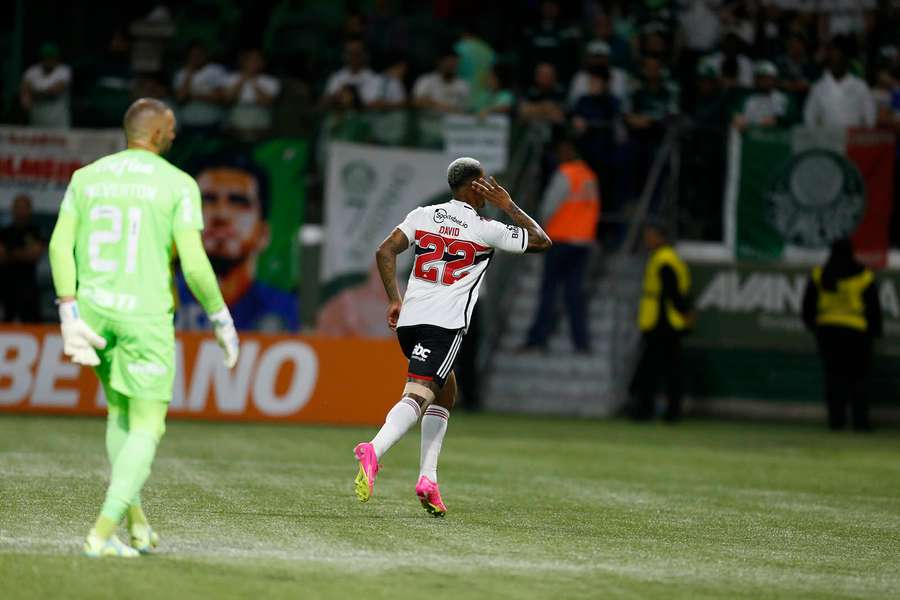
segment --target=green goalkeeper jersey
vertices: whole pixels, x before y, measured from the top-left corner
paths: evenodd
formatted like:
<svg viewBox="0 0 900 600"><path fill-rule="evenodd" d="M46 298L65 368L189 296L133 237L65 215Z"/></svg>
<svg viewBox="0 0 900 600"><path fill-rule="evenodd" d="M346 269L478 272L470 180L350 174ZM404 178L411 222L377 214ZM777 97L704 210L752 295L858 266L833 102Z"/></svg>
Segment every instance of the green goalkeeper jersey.
<svg viewBox="0 0 900 600"><path fill-rule="evenodd" d="M199 230L203 228L200 193L194 179L156 154L141 149L129 149L100 159L75 172L60 207L60 214L70 214L76 221L74 252L77 277L77 298L102 313L119 318L156 316L172 313L173 306L171 260L175 233L184 230Z"/></svg>

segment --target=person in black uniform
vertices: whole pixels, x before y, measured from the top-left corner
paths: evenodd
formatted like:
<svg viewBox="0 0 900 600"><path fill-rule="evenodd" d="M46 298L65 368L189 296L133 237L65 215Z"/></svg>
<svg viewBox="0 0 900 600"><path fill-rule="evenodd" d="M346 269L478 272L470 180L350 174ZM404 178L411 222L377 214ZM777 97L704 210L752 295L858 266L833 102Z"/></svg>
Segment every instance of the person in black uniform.
<svg viewBox="0 0 900 600"><path fill-rule="evenodd" d="M40 321L39 291L37 281L37 265L46 250L46 244L39 228L32 220L32 203L29 196L21 194L14 198L12 208L13 221L10 225L0 230L0 259L5 285L1 296L4 309L4 318L6 322L18 321L24 323L34 323Z"/></svg>
<svg viewBox="0 0 900 600"><path fill-rule="evenodd" d="M828 424L833 431L846 427L848 404L850 408L853 429L860 431L871 431L866 390L868 374L871 368L874 340L882 334L882 316L877 284L873 273L856 260L850 240L845 238L834 242L830 255L824 267L816 267L808 280L803 300L803 319L807 328L815 334L825 376L825 401L828 412Z"/></svg>
<svg viewBox="0 0 900 600"><path fill-rule="evenodd" d="M668 241L664 227L658 224L647 224L644 233L644 242L650 253L644 274L643 291L638 314L638 324L642 334L642 352L630 388L632 398L631 415L635 420L651 420L655 414L655 396L661 380L665 380L668 406L662 418L670 423L680 419L683 391L683 376L681 362L681 341L692 320L690 297L690 273L687 266Z"/></svg>

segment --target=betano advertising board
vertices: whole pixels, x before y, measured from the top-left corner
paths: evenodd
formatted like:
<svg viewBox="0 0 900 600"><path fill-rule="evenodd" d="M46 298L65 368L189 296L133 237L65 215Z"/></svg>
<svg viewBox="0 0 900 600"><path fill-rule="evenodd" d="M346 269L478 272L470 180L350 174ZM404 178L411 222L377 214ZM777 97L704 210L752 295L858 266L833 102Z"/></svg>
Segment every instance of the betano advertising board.
<svg viewBox="0 0 900 600"><path fill-rule="evenodd" d="M366 340L311 338L294 336L241 334L241 355L238 363L231 372L223 367L221 351L211 335L185 332L177 335L176 375L169 417L233 421L264 421L367 425L379 425L387 412L399 397L405 377L406 363L395 340ZM57 327L2 325L0 329L0 412L99 415L105 414L105 398L92 370L68 362L62 353L62 341Z"/></svg>

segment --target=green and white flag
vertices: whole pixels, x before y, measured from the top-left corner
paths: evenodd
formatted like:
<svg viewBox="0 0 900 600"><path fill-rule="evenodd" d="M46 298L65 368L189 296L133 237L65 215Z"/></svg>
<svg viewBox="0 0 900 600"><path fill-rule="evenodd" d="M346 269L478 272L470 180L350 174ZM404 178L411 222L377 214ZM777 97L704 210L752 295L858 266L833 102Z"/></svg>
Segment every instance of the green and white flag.
<svg viewBox="0 0 900 600"><path fill-rule="evenodd" d="M797 127L792 129L750 129L743 133L733 130L730 141L725 219L726 243L741 260L774 260L793 250L818 250L845 236L852 237L858 256L870 265L883 266L886 261L893 186L894 135L886 131L821 129Z"/></svg>

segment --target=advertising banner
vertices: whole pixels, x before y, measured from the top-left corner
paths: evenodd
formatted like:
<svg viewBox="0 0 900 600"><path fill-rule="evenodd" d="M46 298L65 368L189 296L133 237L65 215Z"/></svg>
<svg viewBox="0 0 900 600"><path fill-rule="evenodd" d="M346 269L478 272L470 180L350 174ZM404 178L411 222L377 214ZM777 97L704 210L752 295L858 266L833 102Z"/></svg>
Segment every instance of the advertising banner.
<svg viewBox="0 0 900 600"><path fill-rule="evenodd" d="M321 268L321 280L323 284L323 306L319 315L318 330L322 335L385 337L392 335L385 322L387 301L373 256L380 242L416 207L444 201L449 197L446 172L448 162L441 151L394 149L334 141L329 147L328 164L325 195L325 237ZM401 255L408 263L412 256Z"/></svg>
<svg viewBox="0 0 900 600"><path fill-rule="evenodd" d="M863 130L813 129L798 127L791 129L751 129L743 133L733 131L731 137L726 202L726 240L741 260L772 260L783 256L788 248L803 249L819 249L842 237L851 236L859 259L873 267L882 267L886 264L893 186L894 134L887 131Z"/></svg>
<svg viewBox="0 0 900 600"><path fill-rule="evenodd" d="M321 339L291 336L243 335L239 362L231 372L223 367L221 351L211 336L198 333L180 333L177 338L176 375L169 417L233 421L261 421L335 424L380 425L386 413L399 397L406 372L406 363L395 341ZM0 412L100 415L105 413L105 398L93 371L68 362L62 353L62 342L57 326L19 327L0 325ZM347 364L353 364L353 376L347 376Z"/></svg>
<svg viewBox="0 0 900 600"><path fill-rule="evenodd" d="M448 164L457 157L466 156L478 159L487 173L496 174L506 170L508 159L510 121L507 115L492 115L482 118L472 115L445 115L444 120L444 136L445 160Z"/></svg>
<svg viewBox="0 0 900 600"><path fill-rule="evenodd" d="M231 143L216 138L188 138L177 140L171 156L171 161L195 178L201 191L204 223L203 242L238 330L272 332L299 330L299 302L298 293L299 257L297 233L303 218L306 188L305 172L308 155L308 143L306 139L282 138L249 145ZM204 330L208 328L207 316L194 298L179 271L176 275L179 302L176 323L180 330Z"/></svg>
<svg viewBox="0 0 900 600"><path fill-rule="evenodd" d="M690 262L696 318L695 328L686 339L690 394L696 397L753 398L780 401L820 402L822 395L822 372L813 335L805 329L801 316L803 295L809 275L809 267L763 264ZM884 337L876 343L876 358L870 395L874 402L885 404L897 403L900 393L900 285L900 271L880 271L876 276L883 316Z"/></svg>
<svg viewBox="0 0 900 600"><path fill-rule="evenodd" d="M72 173L79 168L105 155L113 153L125 148L124 134L119 130L64 130L15 127L0 127L0 197L6 202L20 194L27 194L32 200L35 213L55 217Z"/></svg>
<svg viewBox="0 0 900 600"><path fill-rule="evenodd" d="M694 263L690 265L695 291L695 305L698 317L692 337L694 342L712 346L756 348L781 348L815 352L812 337L804 327L801 318L802 300L810 268L775 265L729 264L725 265ZM885 339L881 346L882 353L900 356L900 272L882 271L876 275L883 314Z"/></svg>

